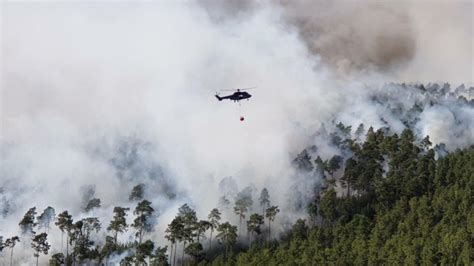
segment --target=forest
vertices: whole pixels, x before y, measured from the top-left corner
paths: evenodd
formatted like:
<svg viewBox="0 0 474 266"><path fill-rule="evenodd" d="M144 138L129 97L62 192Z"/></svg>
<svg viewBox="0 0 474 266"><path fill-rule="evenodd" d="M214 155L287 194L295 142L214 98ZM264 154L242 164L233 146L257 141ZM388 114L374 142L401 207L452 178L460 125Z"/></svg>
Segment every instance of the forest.
<svg viewBox="0 0 474 266"><path fill-rule="evenodd" d="M376 131L371 127L365 132L362 123L353 135L359 136L365 133L361 141L351 138L351 127L338 123L336 132L330 134L331 140L343 153L324 160L320 157L312 158L310 150L318 149L314 146L304 150L293 160L293 166L300 172L323 177L321 185L314 188L314 198L305 207L308 216L299 219L285 232L272 235L272 224L280 211L278 206L271 205L268 189L263 188L258 199L259 212L248 213L254 203L247 189L238 193L232 205L233 212L239 219L239 225L222 220L219 208L212 209L207 217L197 217L195 210L187 204L181 206L163 234L168 244L160 246L148 234L153 230L152 218L155 211L148 200L144 198L144 184L139 184L131 189L129 200L137 204L134 209L119 206L113 207L113 219L107 223L96 217L76 219L66 210L57 213L53 207L48 207L41 212L34 207L29 209L18 224L21 235L0 237L0 251L12 266L16 246L25 241L37 263L40 256L49 256L49 265L107 265L112 257L120 256L120 265L308 265L331 264L343 265L416 264L470 265L474 260L474 146L449 153L439 151L439 145L433 146L429 138L418 139L410 129L405 129L400 135L389 133L384 127ZM57 227L61 235L61 253L50 254L51 246L47 239L52 227ZM84 207L86 211L102 207L100 198L91 198ZM118 236L128 230L134 231L134 241L120 242ZM97 232L106 229L107 237L97 242ZM133 216L133 222L127 224L127 216ZM224 197L222 201L229 205L230 201Z"/></svg>

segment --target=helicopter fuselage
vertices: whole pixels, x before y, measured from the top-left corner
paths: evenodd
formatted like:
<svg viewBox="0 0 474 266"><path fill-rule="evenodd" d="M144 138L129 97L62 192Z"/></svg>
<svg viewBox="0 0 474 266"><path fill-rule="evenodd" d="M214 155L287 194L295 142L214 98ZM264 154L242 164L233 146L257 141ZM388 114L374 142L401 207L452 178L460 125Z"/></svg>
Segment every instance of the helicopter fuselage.
<svg viewBox="0 0 474 266"><path fill-rule="evenodd" d="M215 95L218 100L221 101L225 99L227 99L231 100L235 102L242 100L247 99L251 97L252 97L252 95L244 91L237 91L230 95L220 97L219 95Z"/></svg>

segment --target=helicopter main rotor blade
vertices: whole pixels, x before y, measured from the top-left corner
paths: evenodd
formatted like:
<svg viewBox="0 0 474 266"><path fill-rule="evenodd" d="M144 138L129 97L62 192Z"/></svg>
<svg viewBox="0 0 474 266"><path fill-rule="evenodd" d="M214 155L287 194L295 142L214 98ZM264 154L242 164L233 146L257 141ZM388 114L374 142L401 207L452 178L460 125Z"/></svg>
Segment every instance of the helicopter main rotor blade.
<svg viewBox="0 0 474 266"><path fill-rule="evenodd" d="M234 92L238 90L242 91L245 90L251 90L257 88L255 87L248 87L250 88L245 88L239 89L241 88L231 89L224 89L219 91L234 91Z"/></svg>

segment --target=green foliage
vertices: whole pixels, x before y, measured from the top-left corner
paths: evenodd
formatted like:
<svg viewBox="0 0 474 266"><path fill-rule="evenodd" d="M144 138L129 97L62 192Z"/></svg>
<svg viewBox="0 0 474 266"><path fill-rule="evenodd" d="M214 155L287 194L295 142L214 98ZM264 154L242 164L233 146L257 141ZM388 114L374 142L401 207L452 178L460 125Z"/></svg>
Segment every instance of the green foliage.
<svg viewBox="0 0 474 266"><path fill-rule="evenodd" d="M153 253L154 247L154 243L150 240L148 240L144 242L137 245L136 250L135 258L135 262L139 264L144 264L146 260L147 257L151 257Z"/></svg>
<svg viewBox="0 0 474 266"><path fill-rule="evenodd" d="M271 206L266 210L266 214L265 216L268 220L268 225L269 237L267 238L271 239L271 222L273 222L274 221L276 216L280 211L278 207L279 206Z"/></svg>
<svg viewBox="0 0 474 266"><path fill-rule="evenodd" d="M211 228L212 224L208 221L204 220L201 220L195 224L195 234L197 238L196 242L200 242L200 237L204 236L206 235L204 235L207 230Z"/></svg>
<svg viewBox="0 0 474 266"><path fill-rule="evenodd" d="M464 150L459 150L435 161L435 151L429 148L431 144L428 137L418 144L411 130L406 130L400 135L385 136L383 132L369 129L365 141L345 163L345 170L340 182L347 187L346 197L339 197L333 189L325 190L320 199L316 197L307 208L311 218L317 211L323 220L323 224L309 229L304 220L297 220L289 234L278 245L271 248L254 246L250 249L237 255L237 265L406 265L471 265L474 260L474 198L474 146ZM326 165L323 160L317 159L316 164ZM388 169L381 168L384 163L388 164Z"/></svg>
<svg viewBox="0 0 474 266"><path fill-rule="evenodd" d="M114 207L114 216L109 225L107 228L108 231L114 231L114 243L117 244L117 237L118 233L122 233L126 230L127 226L126 219L127 214L126 212L130 209L128 208L118 207Z"/></svg>
<svg viewBox="0 0 474 266"><path fill-rule="evenodd" d="M221 218L221 214L219 210L216 208L213 208L208 216L208 220L210 224L210 231L209 247L212 248L212 235L215 229L217 229L220 223Z"/></svg>
<svg viewBox="0 0 474 266"><path fill-rule="evenodd" d="M64 265L65 261L65 257L63 253L57 253L52 255L49 261L49 265L52 266L59 266Z"/></svg>
<svg viewBox="0 0 474 266"><path fill-rule="evenodd" d="M54 220L55 216L55 209L50 206L48 206L42 213L42 214L37 217L38 225L38 229L40 229L44 228L45 230L45 231L50 229L50 223Z"/></svg>
<svg viewBox="0 0 474 266"><path fill-rule="evenodd" d="M239 233L241 232L241 228L242 220L244 220L246 216L245 215L249 209L253 204L252 195L252 189L249 187L245 187L242 191L238 193L236 197L234 209L234 213L239 216Z"/></svg>
<svg viewBox="0 0 474 266"><path fill-rule="evenodd" d="M265 215L265 210L270 204L270 196L268 190L265 188L263 188L260 195L259 200L260 206L261 206L263 210L262 215Z"/></svg>
<svg viewBox="0 0 474 266"><path fill-rule="evenodd" d="M98 198L93 198L89 200L84 208L85 211L87 212L95 208L100 208L101 206L101 200Z"/></svg>
<svg viewBox="0 0 474 266"><path fill-rule="evenodd" d="M144 191L145 185L143 184L139 184L133 187L129 196L129 200L132 201L136 201L143 200L144 195Z"/></svg>
<svg viewBox="0 0 474 266"><path fill-rule="evenodd" d="M167 248L169 247L165 246L163 247L157 247L154 254L153 255L150 264L153 266L167 266L169 265L168 261Z"/></svg>
<svg viewBox="0 0 474 266"><path fill-rule="evenodd" d="M217 230L218 232L217 236L216 236L220 243L225 245L225 252L226 258L227 258L229 250L236 242L237 238L237 227L230 224L229 222L225 222L225 223L220 224Z"/></svg>
<svg viewBox="0 0 474 266"><path fill-rule="evenodd" d="M12 265L13 257L13 250L17 242L20 242L20 238L18 236L14 236L5 240L2 247L4 248L6 247L10 248L10 265Z"/></svg>
<svg viewBox="0 0 474 266"><path fill-rule="evenodd" d="M36 257L37 259L37 263L36 263L38 266L38 257L39 257L41 253L47 255L50 247L51 247L49 243L47 241L47 233L42 233L32 237L31 247L33 248L34 252L34 257Z"/></svg>
<svg viewBox="0 0 474 266"><path fill-rule="evenodd" d="M154 210L151 206L151 202L147 200L142 200L144 201L139 202L136 207L134 211L134 213L136 216L131 226L135 228L137 232L136 231L136 236L138 239L138 243L142 243L142 238L145 231L149 231L151 230L151 226L150 225L149 220Z"/></svg>
<svg viewBox="0 0 474 266"><path fill-rule="evenodd" d="M355 139L351 139L351 127L339 123L334 134L327 134L340 149L340 153L324 160L317 156L314 167L308 152L302 153L294 163L307 171L313 171L314 176L329 174L333 185L317 190L307 206L309 220L298 219L287 232L272 237L272 224L280 211L278 206L270 206L268 190L264 188L260 193L259 202L262 213L253 213L248 217L247 226L250 242L254 240L253 245L236 245L239 231L237 226L221 221L221 212L216 208L211 210L206 220L199 220L195 211L187 204L182 205L165 231L165 237L170 243L170 252L168 256L168 246L155 248L153 240L141 241L144 233L153 229L153 210L151 201L142 200L143 184L134 188L130 200L140 200L133 213L135 217L131 225L136 231L137 240L118 244L117 235L126 231L128 226L126 216L130 208L114 207L114 215L107 228L113 235L107 235L104 241L98 241L98 235L91 235L101 230L101 224L97 217L84 218L74 223L67 210L58 215L55 224L67 236L65 253L56 253L49 260L50 265L97 264L107 264L112 254L125 256L119 265L157 265L291 265L471 265L474 259L474 147L449 153L433 147L429 137L419 140L409 128L400 134L386 135L386 130L369 128L362 143L363 124L355 131ZM48 253L47 233L35 234L35 227L47 231L55 215L53 207L46 208L41 215L36 216L36 207L27 211L19 224L22 232L31 235L35 258ZM239 216L239 227L253 204L251 187L245 187L235 198L234 212ZM0 236L0 251L10 248L10 265L13 265L13 249L19 240L18 235L4 240ZM209 249L200 240L210 230ZM221 246L212 245L213 231ZM100 207L100 201L91 204L92 208ZM89 203L96 200L88 194ZM311 152L316 153L317 149L312 147ZM176 261L178 251L181 257Z"/></svg>
<svg viewBox="0 0 474 266"><path fill-rule="evenodd" d="M298 169L301 171L305 172L309 172L313 170L314 167L313 166L311 162L311 157L306 149L299 154L297 156L293 161L293 165Z"/></svg>
<svg viewBox="0 0 474 266"><path fill-rule="evenodd" d="M191 242L195 236L197 236L195 229L197 226L198 221L197 220L196 212L186 204L183 204L178 210L178 214L182 219L182 226L180 234L181 240L185 242Z"/></svg>
<svg viewBox="0 0 474 266"><path fill-rule="evenodd" d="M203 248L202 244L198 242L196 242L189 244L185 249L185 253L193 257L194 261L196 261L200 260L203 256Z"/></svg>
<svg viewBox="0 0 474 266"><path fill-rule="evenodd" d="M36 207L32 207L27 211L22 219L19 223L20 228L23 234L33 234L35 233L34 228L37 224L36 220L35 219L37 213L36 211Z"/></svg>
<svg viewBox="0 0 474 266"><path fill-rule="evenodd" d="M71 215L66 211L63 212L59 214L57 219L55 225L57 225L62 232L63 232L69 229L72 225L73 220Z"/></svg>
<svg viewBox="0 0 474 266"><path fill-rule="evenodd" d="M261 226L262 225L264 224L264 216L257 213L252 213L254 214L251 214L248 221L247 222L247 229L250 234L249 238L249 242L251 242L254 234L260 234L262 233Z"/></svg>
<svg viewBox="0 0 474 266"><path fill-rule="evenodd" d="M100 255L98 249L94 246L95 242L91 238L91 233L95 231L97 233L101 229L101 225L97 217L89 217L80 220L73 225L69 230L69 241L73 246L73 250L72 259L75 260L76 258L81 262L88 259L97 259Z"/></svg>

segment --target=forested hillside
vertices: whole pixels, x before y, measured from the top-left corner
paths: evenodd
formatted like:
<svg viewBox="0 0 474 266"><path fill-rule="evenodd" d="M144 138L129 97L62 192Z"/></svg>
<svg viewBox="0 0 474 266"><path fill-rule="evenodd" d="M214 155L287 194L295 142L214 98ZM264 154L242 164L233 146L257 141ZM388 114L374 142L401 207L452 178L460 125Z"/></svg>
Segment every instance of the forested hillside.
<svg viewBox="0 0 474 266"><path fill-rule="evenodd" d="M381 131L373 132L369 130L366 142L361 145L351 145L354 155L347 161L342 181L347 190L344 196L338 198L334 189L330 187L318 197L308 211L313 221L299 220L281 243L255 244L249 251L241 253L231 259L239 265L319 265L326 264L349 265L378 265L382 264L397 265L433 265L437 264L452 265L471 265L474 259L474 147L456 151L436 161L433 149L429 149L429 138L420 143L415 143L411 132L407 129L400 135L385 136ZM383 162L388 162L389 170L385 173L382 168Z"/></svg>
<svg viewBox="0 0 474 266"><path fill-rule="evenodd" d="M302 171L318 173L324 177L324 184L315 191L313 200L306 206L308 218L297 220L290 230L278 236L272 233L272 222L279 213L279 206L270 206L268 190L262 189L259 200L262 212L248 213L253 202L245 189L237 196L233 208L235 215L239 217L239 225L221 220L221 211L217 208L210 211L208 217L198 218L195 211L187 204L181 206L163 234L168 242L167 246L158 246L157 241L150 236L154 210L151 206L151 202L143 198L144 185L140 184L131 189L129 200L137 203L134 210L118 206L113 209L114 217L108 224L96 217L72 217L66 210L56 215L53 207L47 207L39 216L35 206L28 210L18 225L22 232L21 236L7 236L0 238L3 257L13 261L15 245L31 246L31 253L36 259L47 254L51 265L106 264L112 260L124 265L286 265L353 264L357 265L376 264L471 264L474 256L474 147L458 150L438 159L428 136L419 142L408 128L401 135L384 133L383 129L375 131L370 127L363 141L333 136L345 156L336 155L325 161L318 157L313 160L306 149L293 162L295 167ZM54 232L61 233L62 246L54 248L64 252L49 254L51 246L48 242L48 235ZM91 198L84 207L88 211L102 207L99 198ZM123 242L118 240L118 236L128 230L134 231L135 239ZM349 136L351 128L338 123L339 134ZM108 232L104 239L100 239L98 232L102 229ZM133 216L133 222L127 223L127 215ZM59 230L51 230L55 225Z"/></svg>

